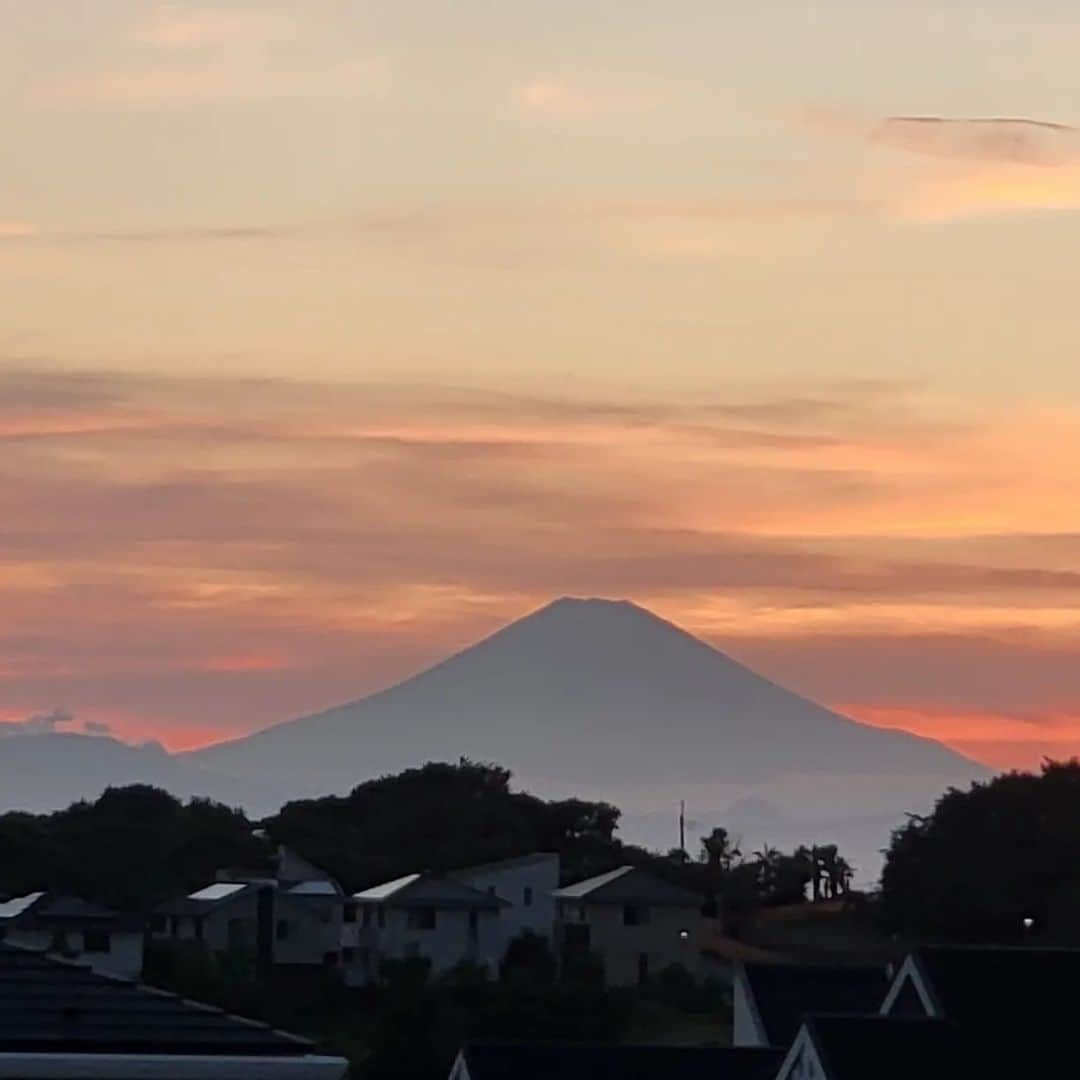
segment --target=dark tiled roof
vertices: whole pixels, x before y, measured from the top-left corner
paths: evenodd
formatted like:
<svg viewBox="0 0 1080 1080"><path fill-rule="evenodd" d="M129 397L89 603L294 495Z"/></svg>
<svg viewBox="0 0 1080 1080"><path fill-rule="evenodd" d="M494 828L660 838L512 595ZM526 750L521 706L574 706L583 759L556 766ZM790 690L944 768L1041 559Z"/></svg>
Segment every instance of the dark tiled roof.
<svg viewBox="0 0 1080 1080"><path fill-rule="evenodd" d="M867 1017L835 1017L815 1016L808 1019L807 1026L828 1080L910 1080L914 1076L958 1078L978 1074L969 1071L972 1049L957 1028L949 1024L927 1019Z"/></svg>
<svg viewBox="0 0 1080 1080"><path fill-rule="evenodd" d="M1043 1024L1080 1021L1080 950L1062 949L987 947L929 947L915 952L915 961L944 1017L959 1022L978 1022L999 1017L1026 1020Z"/></svg>
<svg viewBox="0 0 1080 1080"><path fill-rule="evenodd" d="M38 1053L299 1056L312 1052L311 1042L160 991L92 973L88 968L57 961L36 952L0 945L0 1053Z"/></svg>
<svg viewBox="0 0 1080 1080"><path fill-rule="evenodd" d="M1051 1038L1034 1040L1010 1026L964 1026L945 1021L918 1018L812 1016L806 1026L829 1080L909 1080L913 1077L952 1078L977 1077L981 1080L1034 1080L1059 1075L1060 1061L1069 1059L1074 1052L1064 1031Z"/></svg>
<svg viewBox="0 0 1080 1080"><path fill-rule="evenodd" d="M125 929L136 930L142 928L143 920L136 916L114 912L110 909L66 894L45 891L40 897L17 914L7 919L0 919L0 925L7 923L26 929L42 928L47 929L58 926L90 926L103 929Z"/></svg>
<svg viewBox="0 0 1080 1080"><path fill-rule="evenodd" d="M456 878L463 878L490 872L552 861L559 861L558 853L534 852L523 855L458 869L451 871L448 876Z"/></svg>
<svg viewBox="0 0 1080 1080"><path fill-rule="evenodd" d="M812 1013L874 1014L878 1011L887 993L888 983L884 967L808 966L781 964L745 964L742 969L752 992L754 1003L770 1046L781 1047L789 1045L805 1016Z"/></svg>
<svg viewBox="0 0 1080 1080"><path fill-rule="evenodd" d="M782 1058L781 1052L763 1049L737 1048L634 1046L594 1046L563 1044L477 1044L468 1044L462 1051L471 1080L609 1080L773 1080Z"/></svg>
<svg viewBox="0 0 1080 1080"><path fill-rule="evenodd" d="M553 893L556 899L605 904L636 904L658 906L700 907L704 899L697 894L669 883L644 870L631 866L625 866L610 872L561 888Z"/></svg>

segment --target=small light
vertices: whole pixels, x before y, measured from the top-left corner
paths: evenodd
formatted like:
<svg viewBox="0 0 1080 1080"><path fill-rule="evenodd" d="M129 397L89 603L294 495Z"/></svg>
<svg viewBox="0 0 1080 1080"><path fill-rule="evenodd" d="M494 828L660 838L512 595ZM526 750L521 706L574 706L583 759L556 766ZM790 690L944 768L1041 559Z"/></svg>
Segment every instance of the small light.
<svg viewBox="0 0 1080 1080"><path fill-rule="evenodd" d="M1029 930L1034 926L1034 920L1031 916L1027 916L1022 919L1022 924L1025 929Z"/></svg>
<svg viewBox="0 0 1080 1080"><path fill-rule="evenodd" d="M688 940L690 935L688 929L683 929L679 931L679 935L680 939L684 940Z"/></svg>

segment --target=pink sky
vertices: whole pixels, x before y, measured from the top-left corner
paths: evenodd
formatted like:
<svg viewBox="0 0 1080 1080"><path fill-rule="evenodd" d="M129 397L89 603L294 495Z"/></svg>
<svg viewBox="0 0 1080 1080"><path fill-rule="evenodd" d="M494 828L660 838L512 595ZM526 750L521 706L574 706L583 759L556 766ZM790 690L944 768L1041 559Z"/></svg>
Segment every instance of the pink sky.
<svg viewBox="0 0 1080 1080"><path fill-rule="evenodd" d="M781 682L864 720L929 733L1002 767L1080 752L1080 368L1073 265L1080 246L1080 8L1060 0L1017 5L865 4L828 0L814 5L620 4L607 0L308 3L106 0L80 5L0 0L0 107L8 158L0 208L0 718L14 723L59 709L128 737L184 747L258 728L380 689L562 593L633 598Z"/></svg>

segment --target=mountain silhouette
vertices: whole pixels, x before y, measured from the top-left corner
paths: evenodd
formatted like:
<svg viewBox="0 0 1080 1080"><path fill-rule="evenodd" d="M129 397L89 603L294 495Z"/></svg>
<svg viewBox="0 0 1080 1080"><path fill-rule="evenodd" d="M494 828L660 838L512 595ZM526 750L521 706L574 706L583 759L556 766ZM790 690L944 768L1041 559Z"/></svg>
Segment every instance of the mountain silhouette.
<svg viewBox="0 0 1080 1080"><path fill-rule="evenodd" d="M719 807L755 792L792 811L823 815L921 811L947 787L986 775L985 769L931 739L864 726L782 688L672 624L627 601L562 598L427 670L375 695L186 755L191 763L242 779L277 780L285 796L293 789L345 793L362 780L433 760L471 759L496 762L512 769L518 784L546 797L607 798L629 810L649 811L688 798L700 806Z"/></svg>
<svg viewBox="0 0 1080 1080"><path fill-rule="evenodd" d="M243 805L255 812L269 812L277 808L275 787L256 778L240 781L213 773L171 755L157 743L134 747L107 736L57 732L0 737L0 813L15 810L37 813L59 810L80 799L95 800L106 787L142 783L161 787L182 798L205 797L231 805Z"/></svg>

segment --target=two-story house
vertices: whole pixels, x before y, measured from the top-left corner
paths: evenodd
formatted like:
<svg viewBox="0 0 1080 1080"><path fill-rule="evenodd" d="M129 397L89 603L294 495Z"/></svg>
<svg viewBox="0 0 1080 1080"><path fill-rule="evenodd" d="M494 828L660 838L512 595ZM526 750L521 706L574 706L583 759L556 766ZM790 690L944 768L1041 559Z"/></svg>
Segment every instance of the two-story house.
<svg viewBox="0 0 1080 1080"><path fill-rule="evenodd" d="M130 978L140 978L143 967L144 921L139 917L121 914L78 898L43 890L0 903L0 941L11 945L48 953L89 965L96 972Z"/></svg>
<svg viewBox="0 0 1080 1080"><path fill-rule="evenodd" d="M638 985L672 965L680 965L695 977L700 973L703 938L702 913L703 897L673 885L641 869L627 866L554 891L557 908L557 944L565 963L576 953L593 953L602 963L608 985Z"/></svg>
<svg viewBox="0 0 1080 1080"><path fill-rule="evenodd" d="M500 961L512 940L528 932L551 942L554 938L556 906L553 894L559 888L560 860L558 853L533 853L526 855L453 871L448 876L477 890L507 901L507 906L502 909L497 924L497 954Z"/></svg>
<svg viewBox="0 0 1080 1080"><path fill-rule="evenodd" d="M352 899L357 906L356 922L346 927L343 972L347 982L358 986L378 979L383 961L421 957L429 960L433 974L446 971L466 962L495 970L501 955L500 914L510 903L487 891L480 891L453 878L431 874L412 874L355 894Z"/></svg>

